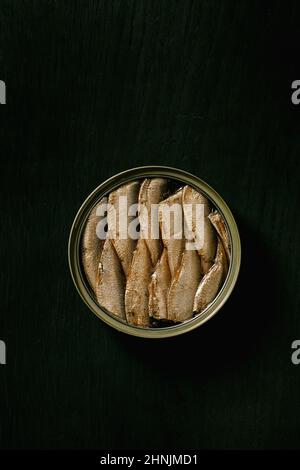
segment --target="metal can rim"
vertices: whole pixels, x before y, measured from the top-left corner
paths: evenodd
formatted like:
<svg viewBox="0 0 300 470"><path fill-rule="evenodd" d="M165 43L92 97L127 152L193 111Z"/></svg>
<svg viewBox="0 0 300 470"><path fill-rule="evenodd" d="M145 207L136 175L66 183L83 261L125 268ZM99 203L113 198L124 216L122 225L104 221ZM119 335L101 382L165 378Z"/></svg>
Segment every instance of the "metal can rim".
<svg viewBox="0 0 300 470"><path fill-rule="evenodd" d="M68 244L68 259L71 275L76 288L82 299L92 312L99 318L112 327L120 331L134 336L148 338L163 338L175 336L188 332L202 325L216 314L228 299L237 281L241 260L241 246L238 228L234 218L229 208L221 196L209 185L198 177L181 169L165 166L155 165L138 167L126 170L111 177L99 185L85 200L78 211L71 227ZM223 216L231 239L231 258L228 275L220 291L215 299L203 312L191 319L177 325L161 328L143 328L130 325L124 321L118 319L97 304L93 298L82 273L80 257L80 242L85 222L91 210L104 195L125 183L138 178L145 178L147 177L163 177L178 180L183 183L188 184L201 191L208 197Z"/></svg>

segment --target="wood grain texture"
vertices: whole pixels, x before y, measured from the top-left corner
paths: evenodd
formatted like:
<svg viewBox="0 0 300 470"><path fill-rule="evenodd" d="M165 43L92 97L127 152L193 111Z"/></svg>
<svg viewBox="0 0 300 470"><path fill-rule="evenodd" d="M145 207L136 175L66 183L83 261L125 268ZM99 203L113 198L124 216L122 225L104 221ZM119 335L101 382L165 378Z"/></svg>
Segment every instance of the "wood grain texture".
<svg viewBox="0 0 300 470"><path fill-rule="evenodd" d="M1 291L0 338L7 342L7 365L0 368L0 448L261 448L298 447L300 369L290 363L290 343L300 337L299 254L299 109L291 104L290 84L299 77L298 25L299 11L297 3L245 1L102 0L45 1L0 0L0 78L7 84L7 104L1 108ZM154 342L121 335L98 320L83 304L71 281L67 261L67 241L72 220L85 197L106 178L129 167L151 164L164 164L188 170L210 183L224 198L237 218L242 240L242 269L236 289L220 314L193 333L169 340Z"/></svg>

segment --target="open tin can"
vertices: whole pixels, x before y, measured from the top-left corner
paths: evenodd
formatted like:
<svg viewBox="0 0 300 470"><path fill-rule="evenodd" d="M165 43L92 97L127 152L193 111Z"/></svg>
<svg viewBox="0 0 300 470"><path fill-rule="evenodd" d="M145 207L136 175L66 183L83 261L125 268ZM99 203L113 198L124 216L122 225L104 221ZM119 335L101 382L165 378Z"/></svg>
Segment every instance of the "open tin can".
<svg viewBox="0 0 300 470"><path fill-rule="evenodd" d="M197 177L180 169L161 166L146 166L128 170L113 176L101 184L89 195L80 208L75 218L70 232L68 250L69 266L74 283L80 295L90 310L106 323L116 329L125 333L136 336L148 338L164 338L178 335L192 330L203 324L218 312L230 295L236 282L240 268L241 252L240 239L238 229L232 213L219 194L206 183ZM140 181L154 178L165 179L179 187L190 187L204 195L210 203L212 208L220 214L225 225L230 247L230 255L226 272L226 277L215 298L198 314L182 322L160 327L142 327L131 324L124 319L117 317L114 313L109 311L99 303L88 281L83 268L82 257L82 239L87 221L92 211L104 197L132 181Z"/></svg>

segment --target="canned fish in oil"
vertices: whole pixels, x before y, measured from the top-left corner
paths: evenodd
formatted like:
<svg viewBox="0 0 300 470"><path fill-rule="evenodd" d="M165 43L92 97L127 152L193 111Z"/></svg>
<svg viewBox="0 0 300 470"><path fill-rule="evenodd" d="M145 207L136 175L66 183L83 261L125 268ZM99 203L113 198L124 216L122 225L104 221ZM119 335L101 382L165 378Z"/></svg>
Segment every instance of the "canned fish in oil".
<svg viewBox="0 0 300 470"><path fill-rule="evenodd" d="M204 323L217 313L231 294L237 279L240 267L241 249L238 229L232 213L217 192L199 178L179 169L160 166L147 166L127 170L112 177L98 186L87 198L77 213L70 232L68 252L70 270L75 285L80 295L91 311L108 324L118 330L131 335L149 338L163 338L177 335L190 331Z"/></svg>

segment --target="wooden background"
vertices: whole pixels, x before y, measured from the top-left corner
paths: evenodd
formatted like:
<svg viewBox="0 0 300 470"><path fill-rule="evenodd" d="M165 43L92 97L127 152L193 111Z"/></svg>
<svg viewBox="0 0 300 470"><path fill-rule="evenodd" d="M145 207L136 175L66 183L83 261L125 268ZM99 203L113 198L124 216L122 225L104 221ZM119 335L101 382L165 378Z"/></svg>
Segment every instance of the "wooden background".
<svg viewBox="0 0 300 470"><path fill-rule="evenodd" d="M0 448L156 448L300 448L299 407L300 367L291 364L291 342L300 338L299 250L299 108L291 103L291 82L299 78L299 8L297 2L210 0L72 0L0 0L0 78L7 83L7 104L1 108L1 287L0 338L7 343L7 366L0 366ZM85 197L106 178L129 167L159 163L188 170L208 182L224 197L237 219L242 239L242 269L236 289L220 314L195 332L173 339L153 342L120 334L99 321L83 304L72 283L67 264L67 240L72 220Z"/></svg>

